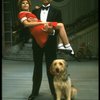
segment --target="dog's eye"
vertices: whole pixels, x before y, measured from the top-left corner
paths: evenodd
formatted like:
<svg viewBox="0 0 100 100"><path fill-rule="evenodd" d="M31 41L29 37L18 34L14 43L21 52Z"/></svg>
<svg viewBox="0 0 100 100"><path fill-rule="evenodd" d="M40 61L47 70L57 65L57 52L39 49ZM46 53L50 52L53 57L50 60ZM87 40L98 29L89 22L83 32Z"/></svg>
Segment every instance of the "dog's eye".
<svg viewBox="0 0 100 100"><path fill-rule="evenodd" d="M59 65L63 65L60 61L59 64Z"/></svg>
<svg viewBox="0 0 100 100"><path fill-rule="evenodd" d="M58 63L54 63L54 67L56 64Z"/></svg>

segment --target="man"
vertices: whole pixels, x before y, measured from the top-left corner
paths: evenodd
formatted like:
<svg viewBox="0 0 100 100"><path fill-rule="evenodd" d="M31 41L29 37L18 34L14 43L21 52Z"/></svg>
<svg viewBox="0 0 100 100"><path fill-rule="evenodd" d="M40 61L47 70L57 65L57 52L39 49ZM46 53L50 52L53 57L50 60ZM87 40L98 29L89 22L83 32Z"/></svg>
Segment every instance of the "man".
<svg viewBox="0 0 100 100"><path fill-rule="evenodd" d="M33 100L38 96L41 83L42 77L42 67L43 55L45 55L46 67L47 75L50 89L52 96L53 94L54 100L56 100L55 89L54 91L53 81L53 77L50 73L50 70L49 69L51 64L53 60L57 58L57 31L53 30L53 33L49 35L48 41L47 42L45 46L46 47L41 48L39 47L34 38L33 39L32 44L33 54L34 66L33 79L33 83L32 92L28 99L29 100ZM38 18L39 19L43 21L53 21L62 22L61 13L60 11L51 6L51 4L50 4L52 0L41 0L42 4L43 3L41 7L38 9L33 10L33 12Z"/></svg>

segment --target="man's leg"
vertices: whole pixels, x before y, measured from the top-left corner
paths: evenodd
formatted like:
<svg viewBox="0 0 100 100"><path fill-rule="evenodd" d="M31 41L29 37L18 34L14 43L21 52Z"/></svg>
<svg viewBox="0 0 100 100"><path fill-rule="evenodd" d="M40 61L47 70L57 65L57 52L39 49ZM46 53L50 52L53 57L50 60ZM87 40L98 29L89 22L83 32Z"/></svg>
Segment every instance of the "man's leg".
<svg viewBox="0 0 100 100"><path fill-rule="evenodd" d="M47 74L49 85L52 96L53 94L54 100L56 100L56 96L54 86L53 81L53 77L50 72L50 65L47 65Z"/></svg>
<svg viewBox="0 0 100 100"><path fill-rule="evenodd" d="M32 79L33 83L32 88L32 92L28 99L29 100L33 100L37 97L35 96L38 96L41 83L42 77L42 62L43 54L43 50L37 46L36 47L34 43L33 51L33 55L34 65L33 75Z"/></svg>
<svg viewBox="0 0 100 100"><path fill-rule="evenodd" d="M47 70L46 68L48 80L51 93L53 95L54 99L55 100L56 100L56 96L53 82L53 77L50 72L50 66L53 60L57 58L56 51L56 44L54 48L52 48L52 46L48 48L50 49L46 49L45 55L46 59L46 66Z"/></svg>

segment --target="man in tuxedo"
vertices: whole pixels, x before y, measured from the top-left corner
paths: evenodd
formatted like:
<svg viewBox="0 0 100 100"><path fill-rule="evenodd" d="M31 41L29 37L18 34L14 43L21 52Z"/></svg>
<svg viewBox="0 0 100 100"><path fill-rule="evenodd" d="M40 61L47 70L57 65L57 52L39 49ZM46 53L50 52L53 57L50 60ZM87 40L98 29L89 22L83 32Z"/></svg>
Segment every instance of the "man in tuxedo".
<svg viewBox="0 0 100 100"><path fill-rule="evenodd" d="M33 55L34 65L34 69L32 81L33 81L32 92L28 99L29 100L33 100L38 96L41 83L42 79L42 67L43 59L43 55L45 55L46 67L47 75L50 89L52 96L53 94L54 100L56 100L55 89L54 91L53 81L53 77L50 73L50 66L53 60L57 58L57 33L58 35L57 31L53 30L53 31L49 36L48 40L45 46L46 47L40 48L33 37L32 42ZM53 0L39 0L42 2L42 6L38 9L36 9L32 11L37 17L39 19L43 21L49 21L53 22L54 21L58 22L62 22L62 19L60 10L57 9L51 6L51 1Z"/></svg>

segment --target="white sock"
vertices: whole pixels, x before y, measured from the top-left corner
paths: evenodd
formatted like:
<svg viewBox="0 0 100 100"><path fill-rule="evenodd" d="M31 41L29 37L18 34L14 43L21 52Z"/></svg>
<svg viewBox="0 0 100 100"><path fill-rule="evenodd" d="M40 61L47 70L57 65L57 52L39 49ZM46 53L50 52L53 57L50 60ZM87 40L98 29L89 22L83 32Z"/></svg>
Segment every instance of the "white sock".
<svg viewBox="0 0 100 100"><path fill-rule="evenodd" d="M70 43L69 43L64 46L67 48L70 46L71 46Z"/></svg>
<svg viewBox="0 0 100 100"><path fill-rule="evenodd" d="M59 43L58 46L58 48L64 45L62 44L64 43Z"/></svg>
<svg viewBox="0 0 100 100"><path fill-rule="evenodd" d="M67 50L72 50L71 54L74 54L74 52L70 44L66 44L65 47Z"/></svg>
<svg viewBox="0 0 100 100"><path fill-rule="evenodd" d="M63 44L64 43L59 43L58 45L58 49L66 49Z"/></svg>

